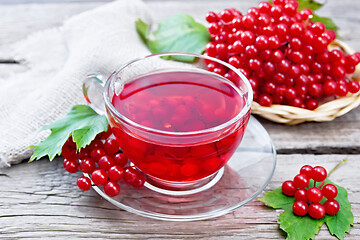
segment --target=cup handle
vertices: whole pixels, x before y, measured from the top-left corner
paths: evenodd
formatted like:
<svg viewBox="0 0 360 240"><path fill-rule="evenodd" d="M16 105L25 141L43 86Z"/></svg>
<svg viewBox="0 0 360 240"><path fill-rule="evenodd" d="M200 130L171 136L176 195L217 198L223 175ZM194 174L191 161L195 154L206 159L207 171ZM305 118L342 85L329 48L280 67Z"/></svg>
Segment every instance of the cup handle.
<svg viewBox="0 0 360 240"><path fill-rule="evenodd" d="M105 114L105 104L103 96L104 83L103 79L104 79L103 75L100 73L95 73L88 75L83 82L83 86L82 86L84 98L95 111L100 114Z"/></svg>

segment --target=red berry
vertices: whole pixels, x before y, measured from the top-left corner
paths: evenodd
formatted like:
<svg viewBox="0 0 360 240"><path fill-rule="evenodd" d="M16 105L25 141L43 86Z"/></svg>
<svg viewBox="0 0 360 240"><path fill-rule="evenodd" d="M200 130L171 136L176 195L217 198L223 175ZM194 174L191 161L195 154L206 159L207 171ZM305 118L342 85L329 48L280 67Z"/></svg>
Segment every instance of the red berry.
<svg viewBox="0 0 360 240"><path fill-rule="evenodd" d="M93 172L91 175L91 178L94 183L94 184L99 185L103 185L107 182L108 178L108 176L105 170L101 169L98 169L94 171Z"/></svg>
<svg viewBox="0 0 360 240"><path fill-rule="evenodd" d="M300 174L304 174L308 176L310 179L312 175L312 173L313 167L309 165L304 165L300 170Z"/></svg>
<svg viewBox="0 0 360 240"><path fill-rule="evenodd" d="M318 83L312 83L314 84L310 84L308 88L308 92L312 97L316 98L320 98L322 94L322 84Z"/></svg>
<svg viewBox="0 0 360 240"><path fill-rule="evenodd" d="M255 24L256 20L255 16L251 14L247 14L242 17L242 21L243 25L246 29L253 29L253 28Z"/></svg>
<svg viewBox="0 0 360 240"><path fill-rule="evenodd" d="M269 36L268 41L268 47L272 49L276 49L279 48L281 43L279 39L276 35L272 35L274 36Z"/></svg>
<svg viewBox="0 0 360 240"><path fill-rule="evenodd" d="M360 83L356 81L351 81L347 84L348 90L351 93L357 93L360 89Z"/></svg>
<svg viewBox="0 0 360 240"><path fill-rule="evenodd" d="M340 208L340 206L337 200L333 199L331 200L329 200L325 201L324 205L326 213L326 214L330 215L334 215L338 213Z"/></svg>
<svg viewBox="0 0 360 240"><path fill-rule="evenodd" d="M128 163L128 159L124 153L118 153L114 155L113 156L113 160L114 158L115 165L119 165L119 166L123 167Z"/></svg>
<svg viewBox="0 0 360 240"><path fill-rule="evenodd" d="M275 33L279 38L282 41L286 40L287 35L288 37L289 28L286 24L282 23L281 23L277 25L276 25L275 29Z"/></svg>
<svg viewBox="0 0 360 240"><path fill-rule="evenodd" d="M227 50L227 46L223 43L217 43L215 49L216 47L217 54L218 54L220 58L222 58L226 57L227 53L228 53Z"/></svg>
<svg viewBox="0 0 360 240"><path fill-rule="evenodd" d="M115 163L113 159L109 155L105 155L100 158L98 162L99 168L105 170L105 171L109 170L112 166L114 166Z"/></svg>
<svg viewBox="0 0 360 240"><path fill-rule="evenodd" d="M301 23L295 23L291 25L290 30L290 35L293 37L299 37L304 33L305 29L304 25Z"/></svg>
<svg viewBox="0 0 360 240"><path fill-rule="evenodd" d="M110 155L115 153L119 151L119 145L117 141L114 139L110 138L106 140L104 144L104 149L106 153L106 154Z"/></svg>
<svg viewBox="0 0 360 240"><path fill-rule="evenodd" d="M264 35L262 35L258 36L255 40L255 45L257 49L262 50L267 48L268 46L268 37Z"/></svg>
<svg viewBox="0 0 360 240"><path fill-rule="evenodd" d="M124 172L123 168L121 166L117 165L113 166L108 170L108 175L111 180L115 181L119 181L123 178Z"/></svg>
<svg viewBox="0 0 360 240"><path fill-rule="evenodd" d="M309 206L308 211L309 214L312 218L316 219L320 219L325 216L325 207L320 203L311 203Z"/></svg>
<svg viewBox="0 0 360 240"><path fill-rule="evenodd" d="M79 168L79 164L77 160L75 159L64 159L63 164L64 167L66 171L68 171L70 173L75 173L77 172Z"/></svg>
<svg viewBox="0 0 360 240"><path fill-rule="evenodd" d="M263 13L268 13L266 14L270 13L271 7L272 7L270 3L268 2L263 2L259 3L258 7L260 12Z"/></svg>
<svg viewBox="0 0 360 240"><path fill-rule="evenodd" d="M335 81L331 80L328 80L324 83L323 88L323 92L325 96L331 96L335 94L336 92L337 87L337 83Z"/></svg>
<svg viewBox="0 0 360 240"><path fill-rule="evenodd" d="M113 181L108 181L104 186L104 191L108 196L113 197L118 195L120 191L120 186L117 182Z"/></svg>
<svg viewBox="0 0 360 240"><path fill-rule="evenodd" d="M291 16L296 14L295 13L297 12L297 6L294 4L290 2L290 3L285 4L284 7L284 12L289 15Z"/></svg>
<svg viewBox="0 0 360 240"><path fill-rule="evenodd" d="M332 184L327 184L322 187L322 192L324 196L325 197L329 200L330 200L334 199L337 195L338 194L338 190L336 186Z"/></svg>
<svg viewBox="0 0 360 240"><path fill-rule="evenodd" d="M125 168L124 169L124 176L123 178L125 182L133 186L138 188L143 186L145 182L145 180L144 175L134 168L132 167L127 167Z"/></svg>
<svg viewBox="0 0 360 240"><path fill-rule="evenodd" d="M240 43L244 45L249 45L254 43L255 41L255 34L253 32L249 31L245 31L241 33Z"/></svg>
<svg viewBox="0 0 360 240"><path fill-rule="evenodd" d="M316 22L308 26L308 29L314 33L316 35L320 35L325 31L325 27L324 23L320 22Z"/></svg>
<svg viewBox="0 0 360 240"><path fill-rule="evenodd" d="M253 45L248 45L247 47L246 45L245 51L245 55L249 58L253 58L257 56L258 54L258 49Z"/></svg>
<svg viewBox="0 0 360 240"><path fill-rule="evenodd" d="M342 84L338 83L337 86L336 91L336 95L340 97L343 97L347 95L348 91L349 91L347 86L346 84Z"/></svg>
<svg viewBox="0 0 360 240"><path fill-rule="evenodd" d="M299 189L295 192L294 197L296 201L302 201L306 202L308 201L307 196L307 190L303 189Z"/></svg>
<svg viewBox="0 0 360 240"><path fill-rule="evenodd" d="M257 17L261 14L260 13L259 9L255 7L252 7L248 9L247 13L252 15L256 17Z"/></svg>
<svg viewBox="0 0 360 240"><path fill-rule="evenodd" d="M210 23L215 22L219 20L217 14L215 12L209 11L211 12L208 12L205 18L208 23Z"/></svg>
<svg viewBox="0 0 360 240"><path fill-rule="evenodd" d="M293 181L295 186L296 187L302 189L306 189L304 188L308 187L309 183L309 177L307 175L303 174L299 174L295 176Z"/></svg>
<svg viewBox="0 0 360 240"><path fill-rule="evenodd" d="M276 19L280 18L283 12L283 8L281 6L275 5L270 9L270 13L272 17Z"/></svg>
<svg viewBox="0 0 360 240"><path fill-rule="evenodd" d="M292 207L292 209L295 215L302 216L306 215L308 211L308 206L306 202L304 201L295 201Z"/></svg>
<svg viewBox="0 0 360 240"><path fill-rule="evenodd" d="M296 98L296 92L294 88L290 87L289 87L285 93L284 97L286 98L284 99L291 100L292 100ZM289 78L288 80L290 80ZM290 85L292 85L291 83Z"/></svg>
<svg viewBox="0 0 360 240"><path fill-rule="evenodd" d="M77 181L77 184L80 189L84 191L86 191L90 189L91 187L91 181L88 177L82 176L83 177L79 177Z"/></svg>
<svg viewBox="0 0 360 240"><path fill-rule="evenodd" d="M91 159L95 161L96 162L103 156L105 155L105 151L101 148L94 148L90 153L90 155Z"/></svg>
<svg viewBox="0 0 360 240"><path fill-rule="evenodd" d="M65 143L62 148L62 150L61 154L64 158L69 159L75 159L77 158L76 147L75 143L73 142L72 138L69 138Z"/></svg>
<svg viewBox="0 0 360 240"><path fill-rule="evenodd" d="M323 194L320 188L316 187L311 187L313 188L309 188L309 190L307 192L307 197L309 201L316 203L316 202L320 202L322 200L323 196Z"/></svg>
<svg viewBox="0 0 360 240"><path fill-rule="evenodd" d="M270 56L270 60L274 62L275 63L279 63L284 59L284 55L283 55L282 51L278 50L276 50L272 52Z"/></svg>
<svg viewBox="0 0 360 240"><path fill-rule="evenodd" d="M317 182L321 182L325 180L327 176L327 172L326 169L320 166L317 166L313 168L311 178L315 181Z"/></svg>
<svg viewBox="0 0 360 240"><path fill-rule="evenodd" d="M269 82L265 84L264 89L267 93L272 94L275 92L276 85L274 83L270 82Z"/></svg>
<svg viewBox="0 0 360 240"><path fill-rule="evenodd" d="M306 20L313 14L311 9L305 8L306 9L302 9L300 12L300 14L302 18L302 20Z"/></svg>
<svg viewBox="0 0 360 240"><path fill-rule="evenodd" d="M263 106L267 106L268 107L272 105L273 100L271 96L267 94L262 94L261 96L260 94L259 100L259 104Z"/></svg>
<svg viewBox="0 0 360 240"><path fill-rule="evenodd" d="M306 30L301 38L303 42L303 44L308 45L313 44L313 39L314 41L315 36L311 31L307 30Z"/></svg>
<svg viewBox="0 0 360 240"><path fill-rule="evenodd" d="M86 158L80 161L80 170L85 173L91 173L95 170L96 166L95 162L92 160L88 158Z"/></svg>
<svg viewBox="0 0 360 240"><path fill-rule="evenodd" d="M250 59L249 61L249 65L250 69L255 70L253 71L257 71L260 70L261 66L261 61L258 59Z"/></svg>
<svg viewBox="0 0 360 240"><path fill-rule="evenodd" d="M313 110L317 108L319 103L316 99L310 99L304 104L306 104L306 108L310 110Z"/></svg>
<svg viewBox="0 0 360 240"><path fill-rule="evenodd" d="M214 22L212 23L211 23L208 29L209 33L213 35L216 35L220 33L220 27L218 23Z"/></svg>
<svg viewBox="0 0 360 240"><path fill-rule="evenodd" d="M81 159L89 158L90 157L90 153L88 149L86 148L81 148L77 155L78 158Z"/></svg>
<svg viewBox="0 0 360 240"><path fill-rule="evenodd" d="M270 16L267 14L260 14L260 15L257 20L257 25L262 27L266 27L270 24L271 20Z"/></svg>
<svg viewBox="0 0 360 240"><path fill-rule="evenodd" d="M97 137L101 140L106 140L112 133L112 129L109 125L108 128L109 129L105 132L102 132L97 135Z"/></svg>
<svg viewBox="0 0 360 240"><path fill-rule="evenodd" d="M296 190L296 188L293 181L289 180L287 181L285 181L282 185L282 193L288 196L293 196L295 194Z"/></svg>
<svg viewBox="0 0 360 240"><path fill-rule="evenodd" d="M296 50L300 50L300 49L302 45L301 40L298 38L293 38L291 39L289 44L290 44L291 49Z"/></svg>
<svg viewBox="0 0 360 240"><path fill-rule="evenodd" d="M290 68L291 64L289 60L285 59L284 59L279 63L278 63L277 67L278 71L285 74L286 73L287 73Z"/></svg>
<svg viewBox="0 0 360 240"><path fill-rule="evenodd" d="M90 150L97 148L103 148L103 144L104 145L102 141L99 139L94 139L90 144L88 147Z"/></svg>
<svg viewBox="0 0 360 240"><path fill-rule="evenodd" d="M345 76L346 72L345 68L343 66L337 65L338 66L333 66L332 72L334 76L338 77L342 77Z"/></svg>

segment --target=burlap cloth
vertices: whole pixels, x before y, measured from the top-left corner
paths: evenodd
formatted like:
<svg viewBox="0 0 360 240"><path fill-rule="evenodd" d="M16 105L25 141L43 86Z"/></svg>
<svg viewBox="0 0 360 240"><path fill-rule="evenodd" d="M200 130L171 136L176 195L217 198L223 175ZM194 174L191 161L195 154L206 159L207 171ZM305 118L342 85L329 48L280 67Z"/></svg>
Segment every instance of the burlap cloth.
<svg viewBox="0 0 360 240"><path fill-rule="evenodd" d="M49 134L49 132L40 132L41 127L64 116L73 105L85 103L81 89L83 80L89 73L98 72L109 74L123 63L135 58L150 54L135 31L135 22L138 17L149 23L151 23L151 17L145 4L138 0L119 0L75 16L65 21L61 27L43 31L33 34L23 41L13 44L7 49L8 55L23 62L28 70L20 73L9 73L6 78L0 78L0 167L9 166L20 162L31 157L32 151L28 146L37 144Z"/></svg>

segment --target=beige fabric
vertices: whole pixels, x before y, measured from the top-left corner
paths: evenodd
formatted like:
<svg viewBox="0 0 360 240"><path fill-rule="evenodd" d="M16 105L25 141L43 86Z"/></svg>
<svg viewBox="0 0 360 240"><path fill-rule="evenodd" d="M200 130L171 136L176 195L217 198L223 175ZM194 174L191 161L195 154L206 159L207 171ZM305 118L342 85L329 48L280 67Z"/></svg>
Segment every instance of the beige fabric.
<svg viewBox="0 0 360 240"><path fill-rule="evenodd" d="M151 18L144 4L139 0L119 0L80 14L69 19L59 28L46 30L29 36L26 40L14 44L9 48L10 55L23 62L27 67L26 71L14 74L9 73L6 78L0 78L0 167L9 166L29 158L33 151L27 147L38 143L47 136L50 132L39 132L41 127L63 116L68 112L72 105L85 103L81 88L84 77L88 74L94 72L102 72L108 75L120 65L134 58L149 55L148 51L137 34L135 28L135 19L140 18L150 23Z"/></svg>

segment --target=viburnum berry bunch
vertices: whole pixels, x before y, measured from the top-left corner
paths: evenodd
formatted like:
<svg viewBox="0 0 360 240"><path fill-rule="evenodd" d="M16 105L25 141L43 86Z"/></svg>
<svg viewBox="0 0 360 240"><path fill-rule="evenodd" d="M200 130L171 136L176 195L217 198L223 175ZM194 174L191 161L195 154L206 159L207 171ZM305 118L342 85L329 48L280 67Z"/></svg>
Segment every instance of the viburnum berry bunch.
<svg viewBox="0 0 360 240"><path fill-rule="evenodd" d="M357 93L360 88L359 82L350 78L354 72L356 66L360 61L360 53L347 55L339 49L328 50L330 43L336 39L336 33L332 30L327 30L322 22L311 22L312 10L306 8L298 11L299 3L295 0L273 0L273 4L262 2L256 7L252 7L244 15L234 8L224 10L219 13L210 12L206 15L206 19L209 24L208 30L211 35L211 41L206 45L205 54L225 61L237 68L248 78L254 91L254 100L263 106L270 106L276 104L289 105L314 110L323 102L345 96L349 93ZM207 62L208 70L226 77L233 82L237 82L237 76L231 71L227 71L222 67L214 62Z"/></svg>
<svg viewBox="0 0 360 240"><path fill-rule="evenodd" d="M95 139L87 146L77 151L76 146L71 137L65 143L62 148L61 154L64 158L63 165L66 171L72 173L76 173L79 169L84 173L89 174L90 178L85 176L78 178L77 184L80 189L84 191L89 190L93 184L103 187L104 192L112 198L120 193L120 188L119 181L123 180L134 187L138 188L143 186L145 182L144 175L133 167L129 166L129 162L127 157L121 150L116 140L112 136L111 128L109 127L107 132L103 132L97 135Z"/></svg>
<svg viewBox="0 0 360 240"><path fill-rule="evenodd" d="M281 187L282 193L288 196L294 196L295 200L292 209L295 214L299 216L303 216L308 213L312 218L317 219L323 218L326 214L330 215L334 215L338 213L340 208L339 202L335 199L338 194L338 190L336 186L332 184L327 184L323 186L321 184L316 188L316 182L322 182L326 179L327 175L326 169L320 166L312 167L309 165L304 165L300 170L299 174L295 176L293 180L289 180L284 182ZM315 183L313 187L309 187L310 179L313 179ZM323 203L325 204L320 203L324 196L327 200Z"/></svg>

